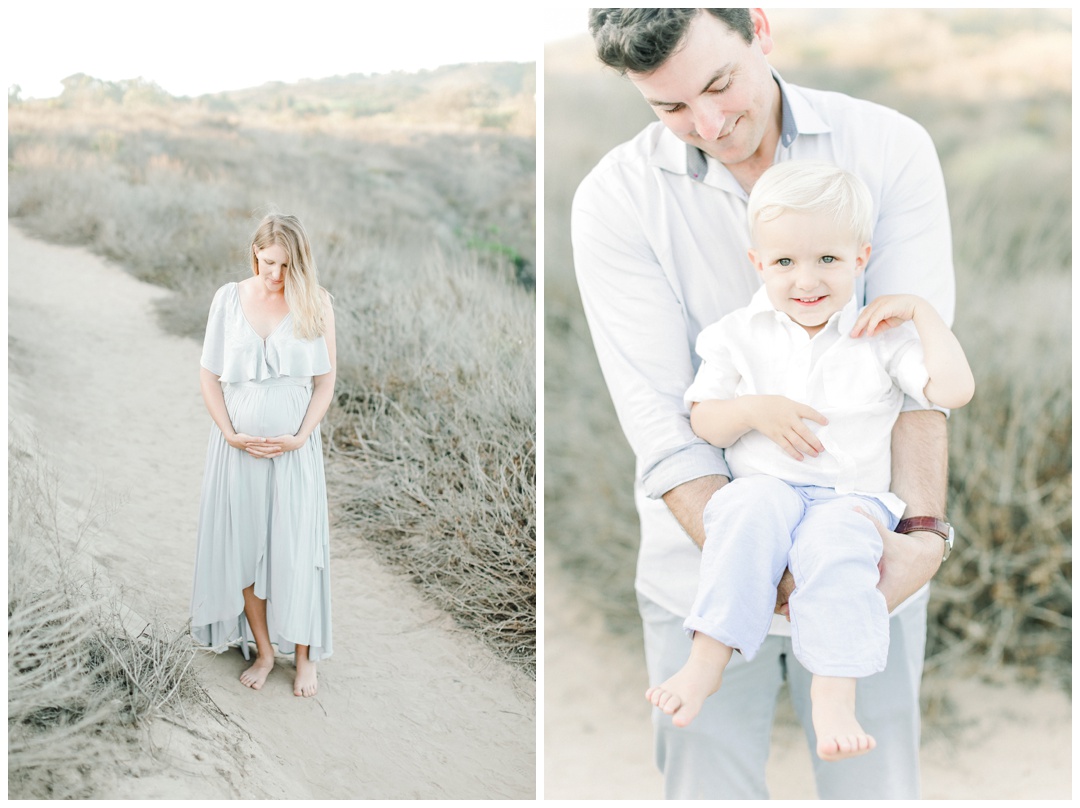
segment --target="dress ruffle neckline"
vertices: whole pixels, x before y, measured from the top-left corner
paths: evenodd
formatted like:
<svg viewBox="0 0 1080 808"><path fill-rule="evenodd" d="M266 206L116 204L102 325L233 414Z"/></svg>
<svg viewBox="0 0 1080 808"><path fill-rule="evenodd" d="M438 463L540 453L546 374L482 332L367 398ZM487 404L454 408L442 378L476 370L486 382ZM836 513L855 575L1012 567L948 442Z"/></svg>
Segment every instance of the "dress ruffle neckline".
<svg viewBox="0 0 1080 808"><path fill-rule="evenodd" d="M240 302L238 284L234 282L221 287L215 295L208 322L202 365L217 375L223 383L259 382L280 377L309 377L327 373L332 369L324 336L312 340L297 338L289 325L293 318L288 312L265 339L258 335L247 319Z"/></svg>

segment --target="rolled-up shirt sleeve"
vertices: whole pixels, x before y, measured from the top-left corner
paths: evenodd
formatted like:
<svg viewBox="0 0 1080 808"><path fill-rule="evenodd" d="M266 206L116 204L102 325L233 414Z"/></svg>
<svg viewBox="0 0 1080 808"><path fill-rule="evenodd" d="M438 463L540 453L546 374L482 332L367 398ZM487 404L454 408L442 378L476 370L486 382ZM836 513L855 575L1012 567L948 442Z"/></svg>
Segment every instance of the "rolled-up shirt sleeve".
<svg viewBox="0 0 1080 808"><path fill-rule="evenodd" d="M617 183L605 183L595 172L584 180L574 198L571 223L576 277L596 353L623 430L637 458L641 481L648 496L656 499L678 485L707 475L730 475L721 451L694 435L683 396L695 376L684 309L645 237L637 208Z"/></svg>

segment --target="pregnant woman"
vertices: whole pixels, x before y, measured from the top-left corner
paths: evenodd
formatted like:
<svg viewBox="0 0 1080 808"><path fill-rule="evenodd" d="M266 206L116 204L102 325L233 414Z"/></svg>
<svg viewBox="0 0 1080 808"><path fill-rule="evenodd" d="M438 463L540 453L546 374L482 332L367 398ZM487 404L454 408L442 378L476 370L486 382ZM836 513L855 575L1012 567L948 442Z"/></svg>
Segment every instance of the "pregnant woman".
<svg viewBox="0 0 1080 808"><path fill-rule="evenodd" d="M205 468L198 531L192 606L192 632L198 644L219 653L236 643L250 660L248 642L255 641L258 658L239 678L243 684L258 691L274 665L274 645L285 654L295 653L294 695L308 697L317 693L316 662L332 653L331 634L327 501L319 424L332 401L336 362L333 313L328 293L319 286L307 235L296 217L272 214L263 219L253 237L250 252L253 276L218 289L210 310L201 362L200 382L203 399L213 420Z"/></svg>

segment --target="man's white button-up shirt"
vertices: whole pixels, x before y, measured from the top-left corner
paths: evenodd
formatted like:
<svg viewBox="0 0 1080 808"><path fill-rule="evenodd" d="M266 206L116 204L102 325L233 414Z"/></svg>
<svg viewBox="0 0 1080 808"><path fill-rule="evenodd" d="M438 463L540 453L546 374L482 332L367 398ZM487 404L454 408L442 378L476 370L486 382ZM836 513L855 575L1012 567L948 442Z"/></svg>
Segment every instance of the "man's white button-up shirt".
<svg viewBox="0 0 1080 808"><path fill-rule="evenodd" d="M704 476L729 473L721 452L693 435L683 397L699 364L692 348L700 330L746 304L761 284L745 253L750 244L746 213L747 195L724 166L684 143L657 121L604 157L578 188L571 216L576 275L597 354L622 427L637 458L635 494L643 532L636 579L638 591L676 614L686 615L696 587L699 553L659 497L676 485ZM782 133L773 162L795 159L827 159L860 176L870 188L874 204L873 253L855 291L860 304L883 294L914 293L926 298L949 323L955 306L950 229L943 177L932 141L920 125L893 110L836 93L810 90L786 84L776 75L782 98Z"/></svg>

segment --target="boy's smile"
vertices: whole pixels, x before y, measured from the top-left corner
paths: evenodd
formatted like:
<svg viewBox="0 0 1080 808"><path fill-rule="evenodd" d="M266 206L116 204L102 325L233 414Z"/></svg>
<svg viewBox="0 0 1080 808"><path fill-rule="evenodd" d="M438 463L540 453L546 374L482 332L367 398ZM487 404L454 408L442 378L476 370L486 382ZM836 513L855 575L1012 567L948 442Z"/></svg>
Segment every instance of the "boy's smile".
<svg viewBox="0 0 1080 808"><path fill-rule="evenodd" d="M786 314L813 336L821 330L833 314L841 310L854 294L856 276L863 270L870 253L870 243L858 245L850 228L837 222L829 214L814 212L785 211L770 221L757 221L753 234L754 247L749 250L749 257L764 281L769 299L774 308Z"/></svg>

